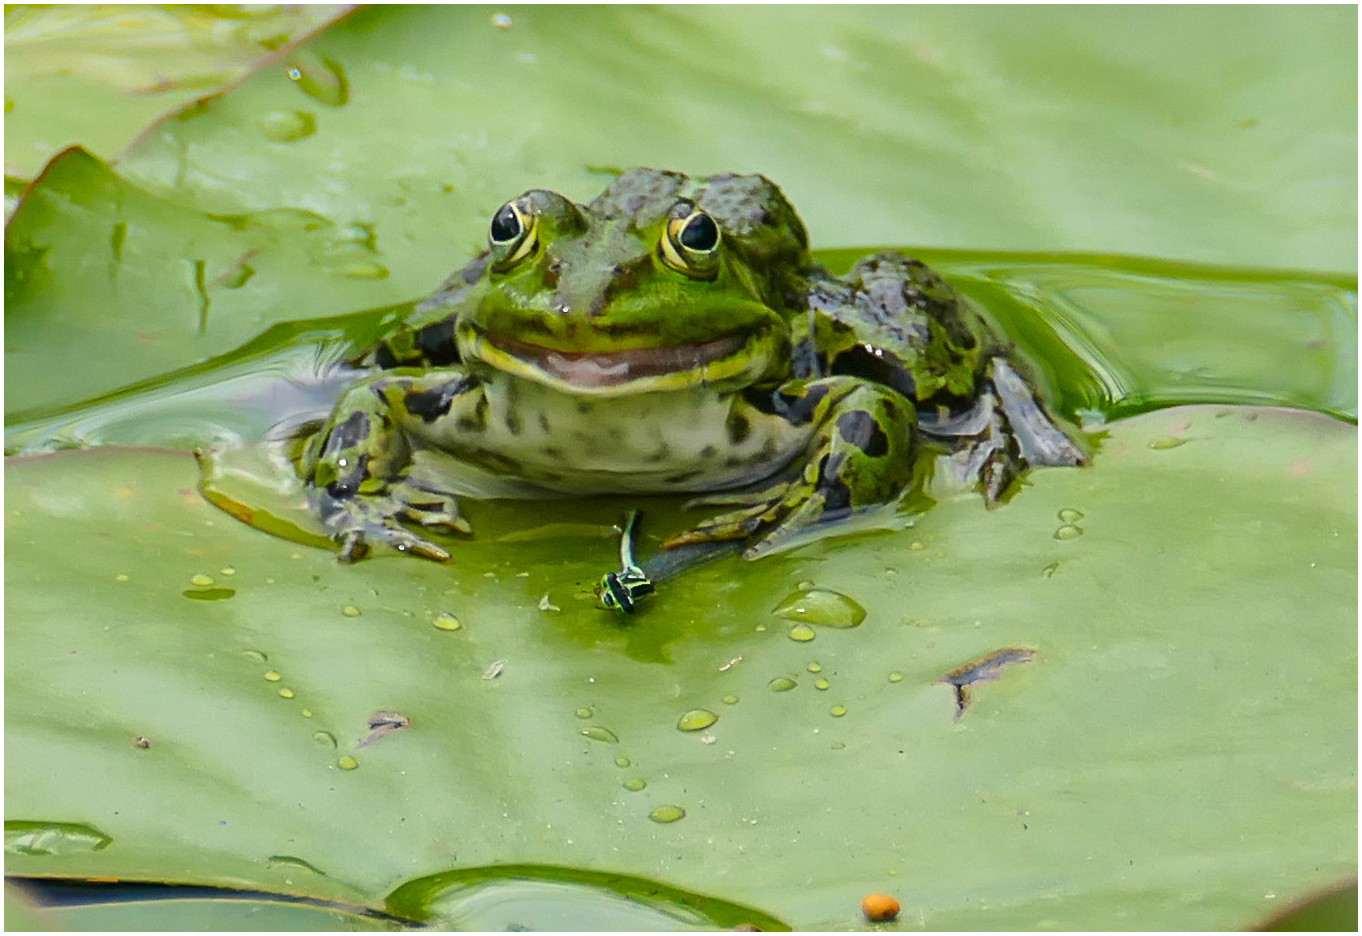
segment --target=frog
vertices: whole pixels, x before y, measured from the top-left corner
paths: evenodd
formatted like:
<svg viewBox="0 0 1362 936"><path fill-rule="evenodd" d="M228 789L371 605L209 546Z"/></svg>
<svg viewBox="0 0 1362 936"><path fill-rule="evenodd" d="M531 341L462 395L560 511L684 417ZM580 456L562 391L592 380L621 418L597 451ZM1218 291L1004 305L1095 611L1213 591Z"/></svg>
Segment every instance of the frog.
<svg viewBox="0 0 1362 936"><path fill-rule="evenodd" d="M365 374L342 392L330 416L303 441L295 462L312 506L346 563L361 560L377 545L444 563L452 554L432 536L471 538L457 492L421 466L452 462L508 478L542 495L687 495L689 508L717 511L663 541L661 553L730 551L752 560L789 547L871 508L894 503L909 491L920 453L936 449L963 481L996 506L1032 467L1083 465L1087 452L1048 411L1016 349L988 319L925 263L897 250L872 253L839 278L814 261L805 224L777 185L760 174L695 175L638 167L621 173L592 201L582 204L549 189L529 189L492 212L485 246L357 359ZM629 565L629 587L613 591L616 606L654 590L644 571Z"/></svg>

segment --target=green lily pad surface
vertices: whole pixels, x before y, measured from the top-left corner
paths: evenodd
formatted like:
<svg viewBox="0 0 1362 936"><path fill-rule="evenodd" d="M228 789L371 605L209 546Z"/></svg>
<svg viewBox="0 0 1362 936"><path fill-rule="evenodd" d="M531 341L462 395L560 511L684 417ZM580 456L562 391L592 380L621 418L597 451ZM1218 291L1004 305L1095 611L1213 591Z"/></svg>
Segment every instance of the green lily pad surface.
<svg viewBox="0 0 1362 936"><path fill-rule="evenodd" d="M7 8L6 369L6 873L24 878L210 886L218 891L44 910L6 892L16 918L52 928L319 928L860 929L865 894L891 893L904 907L892 929L1218 929L1251 926L1355 877L1357 852L1356 15L1355 8L1095 7L508 7L390 5L355 8ZM532 186L587 200L636 163L694 172L763 172L784 188L834 272L878 245L911 245L1014 339L1054 409L1085 429L1096 448L1091 467L1037 471L1003 508L937 484L926 513L882 511L851 532L753 563L726 558L680 576L627 620L597 608L594 583L617 564L617 524L640 506L645 554L689 518L669 499L466 503L477 536L442 566L390 554L345 567L328 551L248 527L204 499L192 450L215 448L221 505L271 486L254 444L280 422L324 413L351 376L342 363L479 249L496 206ZM279 532L308 526L283 512L255 521Z"/></svg>
<svg viewBox="0 0 1362 936"><path fill-rule="evenodd" d="M93 7L12 4L5 8L5 173L32 177L57 151L78 143L105 156L113 156L147 121L231 82L260 58L336 14L332 5L240 6L112 4Z"/></svg>
<svg viewBox="0 0 1362 936"><path fill-rule="evenodd" d="M1022 928L1103 925L1144 928L1229 928L1268 912L1272 896L1302 892L1348 872L1355 843L1355 430L1328 418L1274 410L1200 407L1164 411L1115 424L1093 469L1041 471L1009 506L990 512L970 493L947 499L905 532L828 541L758 563L718 562L670 585L644 614L626 624L593 606L588 584L615 559L609 542L574 539L468 544L449 568L398 556L352 566L238 524L194 495L195 466L185 454L105 450L15 460L8 471L7 810L11 819L86 825L113 840L105 846L8 855L10 873L209 881L381 906L403 882L451 869L517 863L627 872L762 910L800 929L853 927L864 892L897 893L907 927ZM864 624L795 642L772 609L804 582L845 594L867 609ZM960 717L947 672L1006 647L1034 650L1034 658L977 685ZM486 540L545 521L542 508L480 503L471 518ZM378 710L402 712L412 725L357 748ZM720 716L703 732L678 731L677 718L700 707ZM613 506L576 504L577 515L612 519ZM57 764L65 782L27 784ZM669 805L685 813L670 823L649 818Z"/></svg>

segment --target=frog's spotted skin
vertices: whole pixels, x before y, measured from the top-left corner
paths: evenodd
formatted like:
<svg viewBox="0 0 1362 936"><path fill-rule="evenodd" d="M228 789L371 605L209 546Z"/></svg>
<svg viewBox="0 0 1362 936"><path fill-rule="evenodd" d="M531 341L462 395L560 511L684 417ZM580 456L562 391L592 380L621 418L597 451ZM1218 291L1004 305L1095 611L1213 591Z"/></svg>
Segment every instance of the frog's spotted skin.
<svg viewBox="0 0 1362 936"><path fill-rule="evenodd" d="M1051 421L1009 359L1006 347L944 281L918 261L894 252L867 257L842 281L812 264L803 225L777 188L762 176L693 177L639 168L624 174L588 206L540 189L527 192L493 214L488 249L457 273L368 357L376 371L343 394L326 426L309 440L299 464L314 506L350 561L364 556L373 541L442 561L449 553L400 521L444 533L470 533L433 462L452 459L548 492L584 494L696 492L703 502L734 507L670 539L666 549L736 540L749 558L777 549L803 530L900 497L908 485L919 435L946 442L957 470L994 502L1027 465L1080 465L1084 454Z"/></svg>

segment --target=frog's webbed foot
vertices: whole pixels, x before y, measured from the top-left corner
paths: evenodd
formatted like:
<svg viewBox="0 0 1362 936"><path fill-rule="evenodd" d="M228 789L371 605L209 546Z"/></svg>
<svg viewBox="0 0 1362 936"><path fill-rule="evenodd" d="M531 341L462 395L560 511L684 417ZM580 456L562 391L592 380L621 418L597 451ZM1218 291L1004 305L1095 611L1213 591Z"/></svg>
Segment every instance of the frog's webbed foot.
<svg viewBox="0 0 1362 936"><path fill-rule="evenodd" d="M955 440L956 449L949 459L954 473L961 482L977 482L988 504L992 506L999 502L1012 485L1030 466L1074 466L1086 463L1087 457L1068 435L1054 423L1038 402L1030 387L1007 360L997 357L990 361L986 387L970 410L953 417L923 422L923 428L930 435Z"/></svg>
<svg viewBox="0 0 1362 936"><path fill-rule="evenodd" d="M810 403L807 414L816 427L801 471L766 487L701 499L705 502L739 504L739 509L718 515L664 542L664 549L729 541L747 541L743 557L757 558L789 544L796 536L816 526L844 518L858 509L891 502L906 488L912 471L913 437L916 415L913 406L897 392L856 378L842 376L798 383L782 393L797 393Z"/></svg>
<svg viewBox="0 0 1362 936"><path fill-rule="evenodd" d="M360 497L334 495L325 489L314 488L310 493L310 500L315 510L339 546L338 557L343 562L355 562L367 556L373 543L382 543L399 551L442 562L450 560L449 552L402 526L395 518L404 514L405 506L385 497L366 496Z"/></svg>
<svg viewBox="0 0 1362 936"><path fill-rule="evenodd" d="M451 558L445 549L401 525L403 519L443 533L469 534L469 527L460 514L456 497L428 475L402 425L405 420L422 419L432 411L447 411L451 400L467 387L466 377L455 370L412 374L394 370L355 385L342 397L331 420L306 443L298 459L298 470L307 483L309 502L339 546L339 558L350 563L365 557L376 542L400 551L443 562Z"/></svg>

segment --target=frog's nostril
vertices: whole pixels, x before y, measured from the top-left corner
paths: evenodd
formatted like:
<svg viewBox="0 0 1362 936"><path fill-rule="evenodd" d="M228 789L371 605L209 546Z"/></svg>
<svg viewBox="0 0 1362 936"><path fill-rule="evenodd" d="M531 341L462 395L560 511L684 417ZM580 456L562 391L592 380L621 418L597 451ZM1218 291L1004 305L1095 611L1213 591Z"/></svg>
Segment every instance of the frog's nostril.
<svg viewBox="0 0 1362 936"><path fill-rule="evenodd" d="M611 282L609 288L611 292L617 294L633 288L637 279L636 270L619 265L613 265L611 269Z"/></svg>

